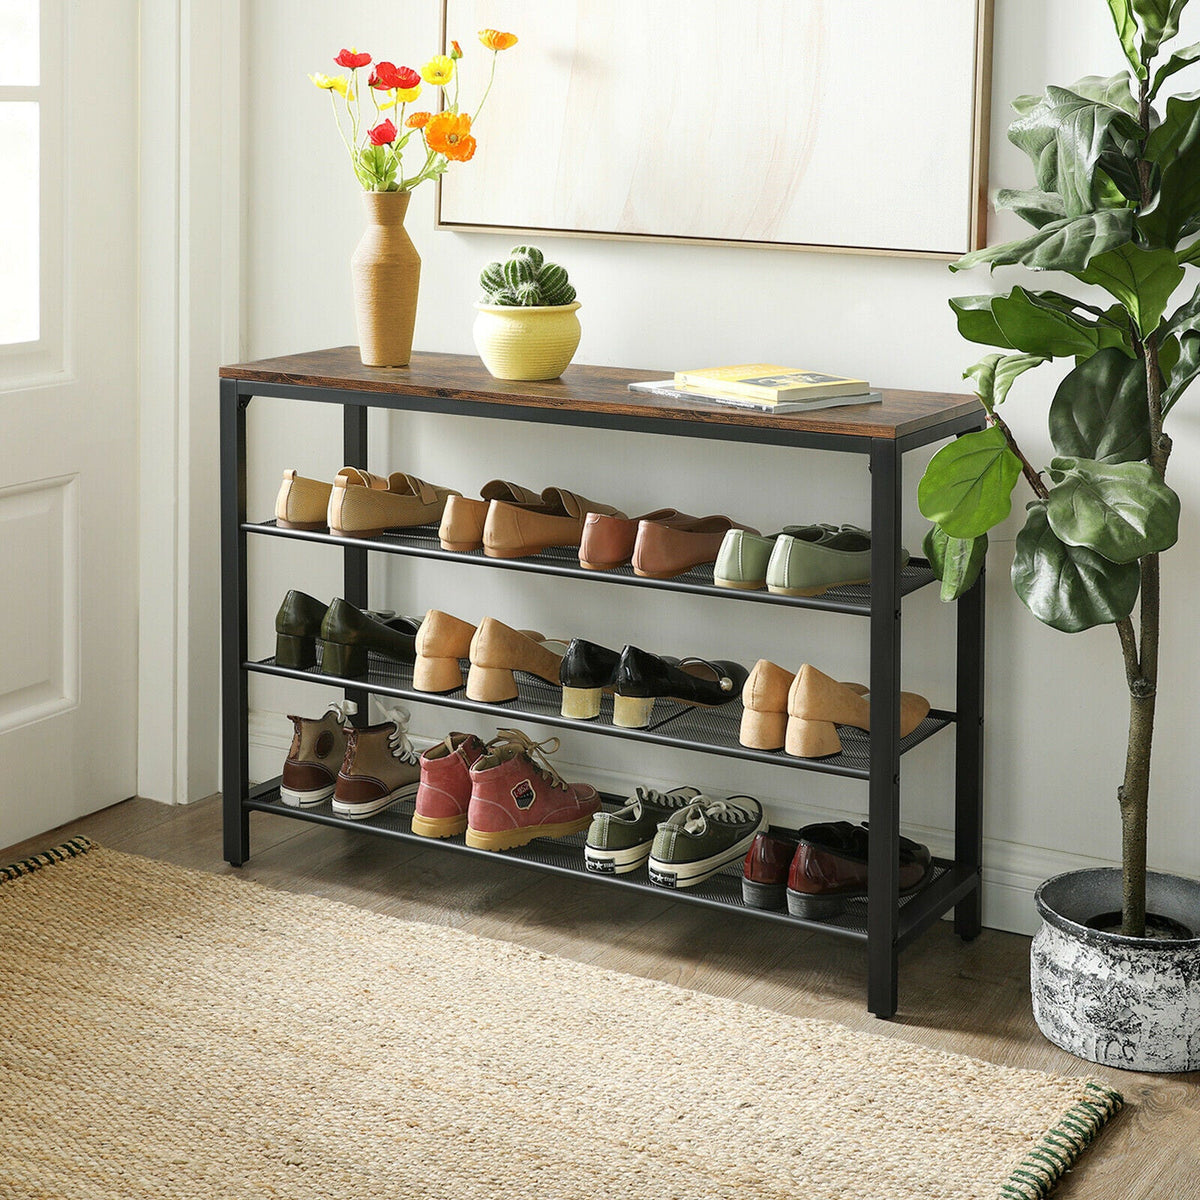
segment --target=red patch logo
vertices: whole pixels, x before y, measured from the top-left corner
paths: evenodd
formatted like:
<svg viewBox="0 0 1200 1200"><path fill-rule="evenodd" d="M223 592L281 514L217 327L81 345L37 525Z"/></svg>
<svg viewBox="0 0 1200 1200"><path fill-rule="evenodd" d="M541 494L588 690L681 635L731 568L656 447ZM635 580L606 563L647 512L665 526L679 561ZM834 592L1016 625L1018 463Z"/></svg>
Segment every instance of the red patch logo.
<svg viewBox="0 0 1200 1200"><path fill-rule="evenodd" d="M525 779L512 788L510 793L517 807L522 810L528 809L536 798L536 793L530 780Z"/></svg>

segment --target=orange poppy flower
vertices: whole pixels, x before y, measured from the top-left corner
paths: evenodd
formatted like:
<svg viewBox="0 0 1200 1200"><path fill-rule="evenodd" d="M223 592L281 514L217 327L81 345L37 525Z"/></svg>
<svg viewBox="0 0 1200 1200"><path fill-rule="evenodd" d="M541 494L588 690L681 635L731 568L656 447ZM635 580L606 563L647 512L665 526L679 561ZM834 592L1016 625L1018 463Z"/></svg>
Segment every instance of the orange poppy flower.
<svg viewBox="0 0 1200 1200"><path fill-rule="evenodd" d="M510 48L517 43L518 37L514 34L493 29L481 29L478 35L481 42L486 48L498 52Z"/></svg>
<svg viewBox="0 0 1200 1200"><path fill-rule="evenodd" d="M429 119L424 128L426 143L431 150L444 155L452 161L468 161L473 155L476 148L476 139L470 134L471 120L470 115L441 112Z"/></svg>
<svg viewBox="0 0 1200 1200"><path fill-rule="evenodd" d="M427 111L420 111L414 113L407 119L406 124L409 128L418 129L423 128L431 119L432 113Z"/></svg>

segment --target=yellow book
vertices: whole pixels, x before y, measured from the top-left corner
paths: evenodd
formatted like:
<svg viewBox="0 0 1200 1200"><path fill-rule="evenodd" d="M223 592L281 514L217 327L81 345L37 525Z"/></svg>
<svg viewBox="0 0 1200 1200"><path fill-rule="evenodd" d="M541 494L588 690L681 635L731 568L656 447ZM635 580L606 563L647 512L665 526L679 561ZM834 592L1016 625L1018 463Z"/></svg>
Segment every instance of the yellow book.
<svg viewBox="0 0 1200 1200"><path fill-rule="evenodd" d="M732 366L675 372L674 379L676 384L725 393L737 397L751 398L761 402L798 401L867 394L871 389L867 381L771 364L743 364Z"/></svg>

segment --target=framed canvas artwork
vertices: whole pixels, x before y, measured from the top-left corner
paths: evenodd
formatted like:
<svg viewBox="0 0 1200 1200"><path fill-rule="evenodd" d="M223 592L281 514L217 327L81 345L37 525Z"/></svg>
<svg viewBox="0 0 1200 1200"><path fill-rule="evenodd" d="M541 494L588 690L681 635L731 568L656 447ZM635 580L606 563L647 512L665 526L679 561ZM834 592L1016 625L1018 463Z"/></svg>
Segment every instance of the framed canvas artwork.
<svg viewBox="0 0 1200 1200"><path fill-rule="evenodd" d="M514 31L522 40L496 64L504 85L494 88L475 131L480 145L470 169L446 175L439 184L438 225L443 228L759 245L942 258L957 256L986 242L986 173L993 0L926 0L919 6L876 0L443 0L443 38L457 38L472 56L483 53L474 33L484 25Z"/></svg>

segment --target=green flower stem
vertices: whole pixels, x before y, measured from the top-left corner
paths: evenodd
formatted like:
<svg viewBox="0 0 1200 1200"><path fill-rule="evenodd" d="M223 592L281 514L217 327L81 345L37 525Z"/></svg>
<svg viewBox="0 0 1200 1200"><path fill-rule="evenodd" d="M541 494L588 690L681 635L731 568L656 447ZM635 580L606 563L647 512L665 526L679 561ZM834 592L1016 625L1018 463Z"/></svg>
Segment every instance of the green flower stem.
<svg viewBox="0 0 1200 1200"><path fill-rule="evenodd" d="M496 67L496 61L498 57L498 51L493 50L493 55L490 74L488 83L477 107L471 119L474 126L491 90L495 75Z"/></svg>

